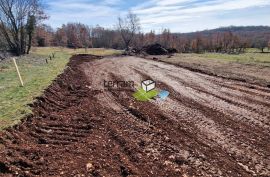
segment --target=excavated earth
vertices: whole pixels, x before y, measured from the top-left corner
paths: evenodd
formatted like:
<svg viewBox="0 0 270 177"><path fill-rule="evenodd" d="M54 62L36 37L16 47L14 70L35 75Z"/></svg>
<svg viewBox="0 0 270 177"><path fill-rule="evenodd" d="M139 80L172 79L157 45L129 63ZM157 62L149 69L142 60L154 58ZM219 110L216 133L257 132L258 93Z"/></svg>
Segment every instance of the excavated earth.
<svg viewBox="0 0 270 177"><path fill-rule="evenodd" d="M169 64L156 61L133 57L108 57L104 58L88 55L78 55L72 57L65 71L45 90L44 94L33 103L33 115L26 118L21 124L3 131L0 135L0 176L135 176L241 176L245 177L254 176L270 176L270 89L237 81L206 75ZM159 90L168 90L170 94L167 100L153 99L148 102L138 102L131 96L144 79L151 79L155 81ZM135 87L107 89L104 85L104 81L135 81Z"/></svg>

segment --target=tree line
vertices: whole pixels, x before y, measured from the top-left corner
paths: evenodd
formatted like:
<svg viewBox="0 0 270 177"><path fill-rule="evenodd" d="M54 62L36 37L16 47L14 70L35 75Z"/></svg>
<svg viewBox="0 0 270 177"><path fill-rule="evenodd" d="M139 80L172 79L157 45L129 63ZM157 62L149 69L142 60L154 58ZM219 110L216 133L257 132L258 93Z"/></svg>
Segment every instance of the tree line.
<svg viewBox="0 0 270 177"><path fill-rule="evenodd" d="M177 34L171 33L169 29L164 29L161 34L156 34L154 30L147 33L143 33L139 32L135 34L131 41L127 41L123 40L122 32L118 29L107 29L100 26L90 27L80 23L69 23L54 31L50 26L44 25L38 26L33 41L34 45L42 47L45 46L57 46L73 48L105 48L124 49L128 46L136 48L156 43L160 44L166 48L175 48L178 52L187 53L195 52L196 53L210 52L229 53L240 53L244 52L246 48L257 48L264 52L266 47L270 47L270 31L267 33L262 33L254 32L248 35L243 35L236 34L230 31L220 32L214 32L210 34L205 34L201 32L198 32L190 34Z"/></svg>

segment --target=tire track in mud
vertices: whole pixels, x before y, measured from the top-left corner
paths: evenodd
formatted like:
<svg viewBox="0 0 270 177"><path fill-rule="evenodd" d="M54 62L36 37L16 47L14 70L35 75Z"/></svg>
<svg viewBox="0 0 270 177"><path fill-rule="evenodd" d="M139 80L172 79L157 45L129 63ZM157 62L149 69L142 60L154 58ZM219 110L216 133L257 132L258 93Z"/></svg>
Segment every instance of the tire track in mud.
<svg viewBox="0 0 270 177"><path fill-rule="evenodd" d="M225 95L222 95L222 92L222 91L219 92L222 96L222 98L219 96L220 99L215 98L218 96L212 94L211 92L217 93L215 92L218 92L213 89L207 91L201 90L203 89L198 89L200 84L201 83L193 83L192 80L193 80L192 77L190 83L187 83L187 79L183 80L184 79L180 80L180 83L184 82L185 83L181 84L182 88L187 87L191 89L189 92L196 95L197 97L197 99L201 99L202 102L206 101L207 96L209 96L212 98L207 101L212 100L210 101L216 100L216 104L221 104L217 102L221 102L219 101L225 102L229 100L225 98L224 99ZM256 119L251 118L255 115L252 116L251 114L257 111L255 110L250 110L242 109L242 112L246 112L243 114L247 114L249 111L251 116L245 117L244 118L244 119L248 119L250 121L256 121L254 122L261 126L265 126L270 127L266 124L269 124L269 107L261 107L263 110L260 110L260 114L263 111L265 112L265 116L259 115L257 113ZM239 102L241 102L241 97L236 98L240 101L237 101L235 106L234 109L237 109L239 105L239 107L241 107ZM232 98L234 97L228 97L231 99L227 104L227 106L223 108L223 109L230 106L233 99ZM202 95L203 92L204 96L205 97L201 97L198 95ZM257 119L259 119L262 118L262 121L258 121ZM207 83L202 83L205 85L207 85ZM176 81L178 80L179 82L179 77ZM217 107L221 107L220 105ZM190 85L194 84L193 85L193 86ZM192 90L193 92L193 93L191 92ZM249 106L252 107L252 106L253 105ZM232 106L231 106L232 108L234 107ZM255 107L251 108L254 109L254 108ZM233 110L228 110L231 111Z"/></svg>
<svg viewBox="0 0 270 177"><path fill-rule="evenodd" d="M212 89L207 90L201 87L192 85L183 80L180 79L176 77L170 75L169 77L170 77L175 80L182 83L186 86L197 92L202 93L223 101L227 103L244 109L248 111L258 115L261 119L260 120L261 124L266 126L269 127L270 117L270 112L269 107L262 105L253 104L254 100L250 100L238 94L233 94L229 91L224 91L220 90L219 93L216 91Z"/></svg>
<svg viewBox="0 0 270 177"><path fill-rule="evenodd" d="M0 176L83 176L209 176L270 176L269 115L270 89L250 85L193 72L168 64L132 57L110 57L102 59L96 56L84 55L79 55L71 58L67 68L33 105L33 115L24 120L21 124L2 132L0 138ZM164 89L170 92L169 98L164 101L154 99L148 102L138 102L132 96L136 88L120 89L114 88L110 89L104 88L104 80L133 80L137 88L143 79L152 79L156 81L158 89Z"/></svg>

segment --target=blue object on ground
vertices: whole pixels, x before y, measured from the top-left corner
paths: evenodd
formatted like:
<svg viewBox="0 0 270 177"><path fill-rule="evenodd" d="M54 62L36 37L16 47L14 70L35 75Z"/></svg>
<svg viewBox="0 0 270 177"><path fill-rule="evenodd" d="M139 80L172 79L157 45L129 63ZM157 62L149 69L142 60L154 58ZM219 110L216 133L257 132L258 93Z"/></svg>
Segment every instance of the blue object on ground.
<svg viewBox="0 0 270 177"><path fill-rule="evenodd" d="M169 95L169 92L165 90L162 90L158 95L161 99L165 100Z"/></svg>

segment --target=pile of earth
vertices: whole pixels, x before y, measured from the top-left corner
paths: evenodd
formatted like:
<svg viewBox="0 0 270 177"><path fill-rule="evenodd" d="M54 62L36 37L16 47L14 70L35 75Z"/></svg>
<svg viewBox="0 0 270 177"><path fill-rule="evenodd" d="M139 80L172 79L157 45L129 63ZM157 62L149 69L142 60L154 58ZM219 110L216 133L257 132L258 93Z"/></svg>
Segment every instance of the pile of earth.
<svg viewBox="0 0 270 177"><path fill-rule="evenodd" d="M154 43L156 44L152 44L144 46L140 49L136 48L129 48L128 52L127 50L126 53L128 55L136 55L140 54L149 55L166 55L176 53L178 52L177 49L173 48L166 48L160 44L158 43Z"/></svg>
<svg viewBox="0 0 270 177"><path fill-rule="evenodd" d="M142 51L145 51L147 54L152 55L166 55L168 54L168 50L166 49L161 45L157 43L155 44L153 44L145 46L142 48Z"/></svg>

